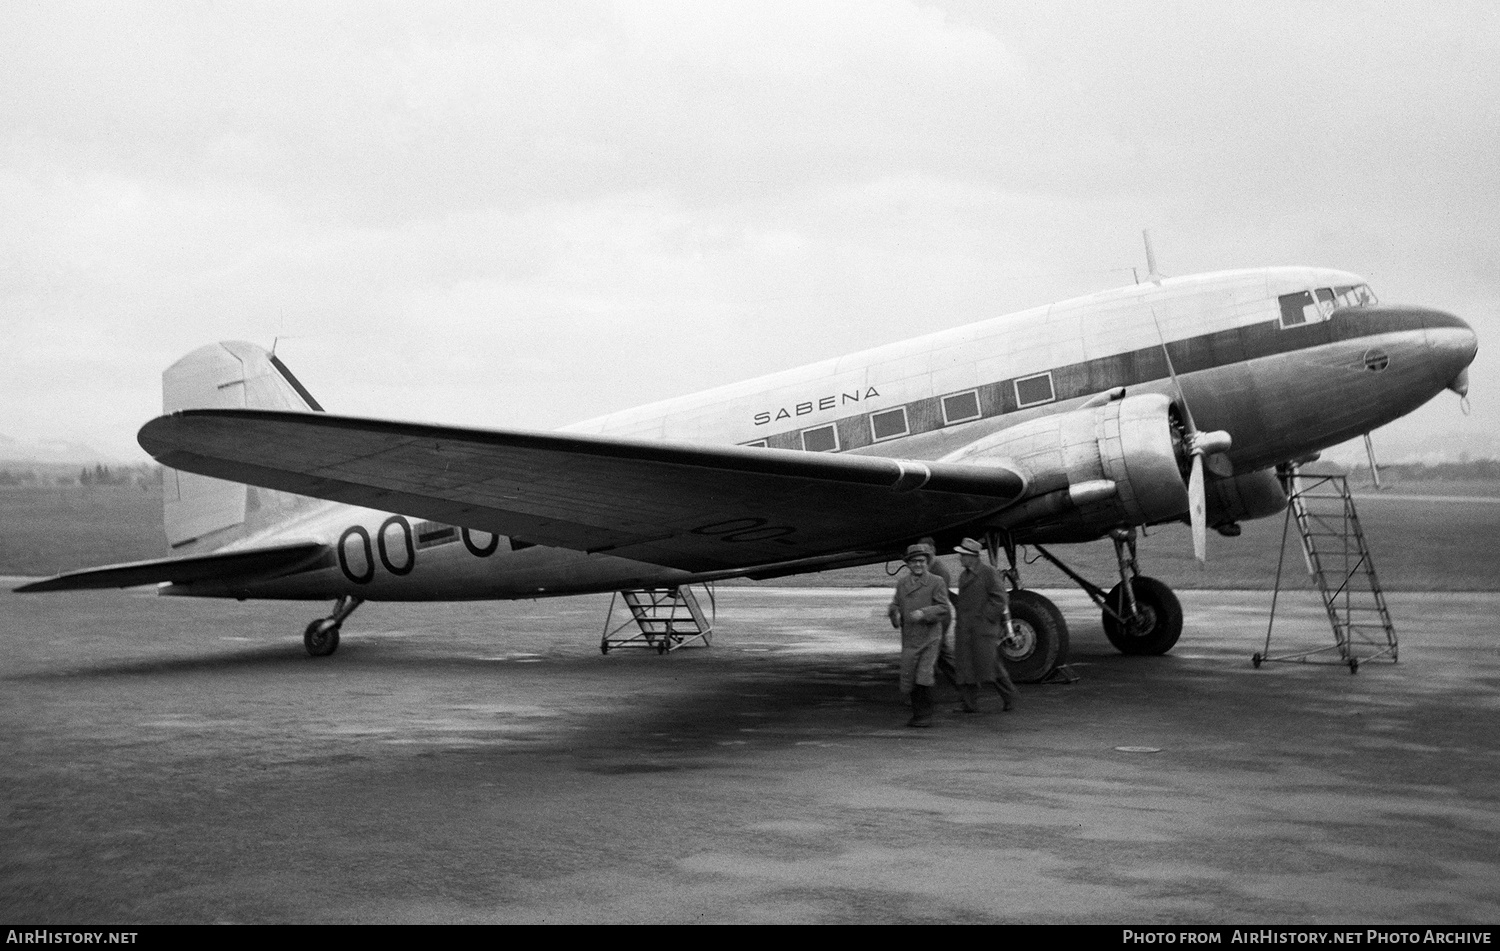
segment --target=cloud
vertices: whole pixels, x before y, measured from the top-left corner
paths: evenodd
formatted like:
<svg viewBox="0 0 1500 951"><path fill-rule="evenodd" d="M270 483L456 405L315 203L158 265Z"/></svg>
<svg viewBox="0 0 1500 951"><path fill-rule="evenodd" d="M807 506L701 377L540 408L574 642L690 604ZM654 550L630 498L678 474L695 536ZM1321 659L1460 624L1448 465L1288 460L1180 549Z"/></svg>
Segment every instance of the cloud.
<svg viewBox="0 0 1500 951"><path fill-rule="evenodd" d="M160 368L207 339L272 340L331 407L480 424L546 426L1120 283L1141 260L1139 229L1151 226L1168 273L1281 263L1330 264L1369 274L1385 296L1455 309L1492 340L1500 241L1489 220L1500 186L1490 155L1499 150L1500 29L1487 5L1305 4L1234 6L928 4L875 0L845 3L301 4L9 4L1 37L0 190L0 301L18 369L0 383L19 436L76 427L80 438L131 455L133 430L156 410ZM1474 370L1476 402L1500 381L1483 350Z"/></svg>

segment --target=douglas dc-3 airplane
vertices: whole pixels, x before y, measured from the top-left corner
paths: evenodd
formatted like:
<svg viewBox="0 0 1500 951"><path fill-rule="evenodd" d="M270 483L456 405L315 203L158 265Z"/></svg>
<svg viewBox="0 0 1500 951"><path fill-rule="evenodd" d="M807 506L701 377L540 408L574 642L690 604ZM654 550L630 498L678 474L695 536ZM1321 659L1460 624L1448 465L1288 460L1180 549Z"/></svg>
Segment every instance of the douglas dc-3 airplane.
<svg viewBox="0 0 1500 951"><path fill-rule="evenodd" d="M1012 568L1012 633L1000 650L1016 679L1039 681L1067 659L1067 628L1055 605L1019 584L1015 547L1113 539L1122 581L1107 593L1074 574L1101 606L1109 640L1126 654L1165 654L1182 633L1183 613L1168 586L1136 572L1136 527L1187 520L1201 560L1207 527L1233 537L1240 521L1281 513L1287 500L1275 468L1390 423L1448 388L1463 396L1478 340L1465 321L1437 310L1380 305L1362 277L1335 269L1270 268L1151 280L541 432L474 429L327 414L276 356L248 343L224 343L196 349L164 372L164 415L143 426L138 442L165 466L167 558L67 573L17 589L39 591L160 584L161 595L337 600L334 612L309 624L304 645L314 657L335 651L343 621L364 600L514 599L681 586L738 577L767 578L898 559L911 541L930 535L949 548L965 535L989 540L992 558L1004 549Z"/></svg>

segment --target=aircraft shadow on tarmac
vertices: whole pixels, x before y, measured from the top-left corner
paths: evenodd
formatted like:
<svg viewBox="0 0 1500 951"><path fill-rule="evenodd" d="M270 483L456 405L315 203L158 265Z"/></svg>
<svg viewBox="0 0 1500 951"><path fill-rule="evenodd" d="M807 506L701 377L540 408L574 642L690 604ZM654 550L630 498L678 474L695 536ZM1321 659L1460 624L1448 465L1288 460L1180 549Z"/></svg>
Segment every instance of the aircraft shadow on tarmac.
<svg viewBox="0 0 1500 951"><path fill-rule="evenodd" d="M582 771L608 775L659 772L731 763L748 751L831 746L947 735L960 727L969 736L1006 733L1040 724L1031 711L1087 698L1091 682L1108 687L1114 701L1159 689L1162 675L1174 680L1173 689L1196 693L1199 686L1179 675L1197 664L1185 657L1123 658L1108 645L1097 625L1079 624L1073 656L1083 680L1075 686L1025 685L1020 712L1002 715L996 695L984 695L986 713L973 718L950 712L957 695L947 682L938 683L939 729L931 731L906 730L907 709L897 689L898 656L894 649L820 648L796 638L760 647L730 638L710 649L686 649L664 657L643 650L599 655L581 638L524 641L514 636L493 639L464 625L450 632L432 627L374 631L345 641L335 658L308 658L291 638L237 644L191 639L192 624L164 628L151 656L76 659L4 678L18 683L101 682L181 678L184 688L168 691L180 709L215 693L217 677L236 690L265 681L264 704L295 702L315 694L341 717L364 696L400 693L407 706L441 712L499 700L546 709L549 727L529 734L532 750L553 748L576 758ZM432 747L445 755L513 754L514 736L477 730L461 745ZM420 747L430 738L414 724L408 738Z"/></svg>

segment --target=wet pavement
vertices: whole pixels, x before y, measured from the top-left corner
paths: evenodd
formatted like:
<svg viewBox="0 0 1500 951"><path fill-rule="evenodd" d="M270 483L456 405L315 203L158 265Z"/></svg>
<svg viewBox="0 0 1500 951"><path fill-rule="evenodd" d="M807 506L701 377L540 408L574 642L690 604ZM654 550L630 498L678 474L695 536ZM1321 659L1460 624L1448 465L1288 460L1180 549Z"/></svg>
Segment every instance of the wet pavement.
<svg viewBox="0 0 1500 951"><path fill-rule="evenodd" d="M977 922L1494 924L1500 903L1500 595L1391 594L1401 660L1346 667L1249 663L1264 646L1269 592L1182 592L1188 633L1168 657L1124 658L1107 646L1094 608L1077 592L1054 592L1072 627L1075 684L1024 686L1019 710L963 716L942 687L936 729L910 730L895 686L896 646L880 590L720 588L715 645L664 655L597 650L609 598L447 605L364 605L346 625L339 653L315 661L302 652L300 630L324 605L197 601L115 592L0 598L0 920L38 924L193 922ZM1273 652L1332 641L1314 594L1283 595Z"/></svg>

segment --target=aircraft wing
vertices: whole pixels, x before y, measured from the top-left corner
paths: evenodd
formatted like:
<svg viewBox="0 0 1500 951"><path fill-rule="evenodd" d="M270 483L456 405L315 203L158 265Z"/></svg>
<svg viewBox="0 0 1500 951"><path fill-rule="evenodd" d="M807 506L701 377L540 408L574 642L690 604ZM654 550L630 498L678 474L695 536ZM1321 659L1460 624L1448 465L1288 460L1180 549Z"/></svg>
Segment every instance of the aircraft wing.
<svg viewBox="0 0 1500 951"><path fill-rule="evenodd" d="M157 418L141 429L138 442L166 467L501 534L537 544L596 552L700 572L782 563L854 549L888 549L914 537L970 522L1016 502L1027 488L1024 476L1007 468L732 446L707 446L570 434L470 429L330 415L256 410L188 410Z"/></svg>
<svg viewBox="0 0 1500 951"><path fill-rule="evenodd" d="M69 572L18 587L15 591L23 593L70 590L120 588L167 582L184 583L208 579L225 580L239 577L252 578L289 571L309 563L332 549L321 542L300 542L240 550L171 558L147 560Z"/></svg>

